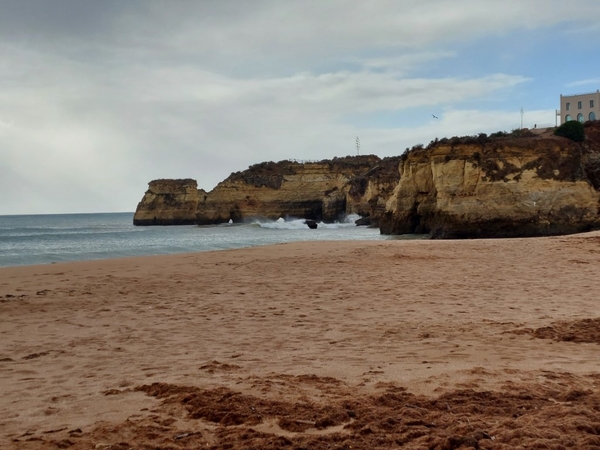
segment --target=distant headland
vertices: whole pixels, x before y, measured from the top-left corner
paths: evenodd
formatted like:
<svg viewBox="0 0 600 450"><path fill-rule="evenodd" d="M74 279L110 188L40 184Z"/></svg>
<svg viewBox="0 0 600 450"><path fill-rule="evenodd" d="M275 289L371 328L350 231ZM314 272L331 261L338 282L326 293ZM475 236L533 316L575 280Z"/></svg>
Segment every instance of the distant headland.
<svg viewBox="0 0 600 450"><path fill-rule="evenodd" d="M515 237L567 234L600 228L600 121L592 121L581 125L581 139L556 135L554 128L512 131L433 140L428 146L417 145L396 157L382 158L372 155L337 158L315 162L280 161L256 164L243 171L233 173L209 192L199 189L194 179L153 180L133 216L135 225L203 225L243 221L254 218L294 217L317 221L332 222L350 214L357 214L365 218L361 223L377 227L385 234L428 234L433 238Z"/></svg>

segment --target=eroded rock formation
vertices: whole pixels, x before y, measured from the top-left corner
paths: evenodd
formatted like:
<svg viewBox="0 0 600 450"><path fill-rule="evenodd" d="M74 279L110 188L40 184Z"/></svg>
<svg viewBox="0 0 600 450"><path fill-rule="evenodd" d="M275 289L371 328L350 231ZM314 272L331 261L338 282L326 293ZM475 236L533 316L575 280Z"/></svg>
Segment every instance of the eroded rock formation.
<svg viewBox="0 0 600 450"><path fill-rule="evenodd" d="M255 165L244 171L234 173L209 192L198 190L195 180L157 180L150 182L149 188L137 209L134 218L134 225L218 224L231 221L238 222L252 218L277 219L281 217L303 218L308 220L331 222L353 213L369 217L370 223L376 225L381 214L399 179L398 165L400 157L381 159L376 156L368 155L302 163L293 161L267 162Z"/></svg>
<svg viewBox="0 0 600 450"><path fill-rule="evenodd" d="M363 176L355 177L349 181L349 187L347 197L347 201L350 206L351 211L363 217L361 224L368 224L372 226L378 226L379 220L386 210L386 204L394 192L395 188L400 180L400 173L398 169L401 157L397 156L382 159L366 173Z"/></svg>
<svg viewBox="0 0 600 450"><path fill-rule="evenodd" d="M197 189L195 180L153 180L134 215L135 225L213 224L231 221L239 222L253 217L275 219L286 216L318 221L333 221L344 215L355 213L369 218L365 221L379 227L384 234L428 234L435 238L512 237L565 234L600 228L600 121L585 124L586 141L580 144L552 135L552 130L518 133L499 133L493 140L485 136L436 140L426 148L418 147L398 157L381 159L376 156L357 156L307 163L289 161L261 163L231 175L209 192Z"/></svg>
<svg viewBox="0 0 600 450"><path fill-rule="evenodd" d="M381 233L388 234L427 233L436 238L514 237L564 234L585 231L600 226L599 214L600 158L594 137L582 144L552 136L536 136L531 138L490 140L485 138L469 143L444 142L431 145L426 149L416 149L405 155L400 165L401 178L380 222ZM587 125L590 136L597 132L597 125Z"/></svg>
<svg viewBox="0 0 600 450"><path fill-rule="evenodd" d="M255 217L274 219L281 217L293 217L330 222L337 220L348 214L373 215L382 210L381 206L392 193L399 177L397 166L399 158L393 162L372 155L332 159L318 162L302 163L287 161L275 163L271 162L254 165L245 171L235 173L219 184L210 192L200 197L195 220L199 225L221 223L231 220L236 222Z"/></svg>
<svg viewBox="0 0 600 450"><path fill-rule="evenodd" d="M134 225L187 225L195 223L196 210L200 196L204 191L197 190L197 181L190 179L173 180L163 179L151 181L147 190L143 198L138 205L134 217Z"/></svg>

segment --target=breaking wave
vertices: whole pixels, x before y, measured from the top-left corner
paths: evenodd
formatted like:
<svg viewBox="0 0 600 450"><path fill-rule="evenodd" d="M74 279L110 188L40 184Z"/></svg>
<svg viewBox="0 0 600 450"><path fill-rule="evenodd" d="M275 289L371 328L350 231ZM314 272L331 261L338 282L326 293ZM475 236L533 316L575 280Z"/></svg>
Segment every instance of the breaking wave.
<svg viewBox="0 0 600 450"><path fill-rule="evenodd" d="M302 219L288 218L287 220L283 218L280 218L274 221L272 220L263 220L255 219L249 224L256 226L260 226L261 228L272 229L299 230L305 230L309 229L305 223L307 219ZM355 221L362 217L356 214L352 214L345 217L342 221L331 223L318 222L318 229L335 229L351 227L355 227Z"/></svg>

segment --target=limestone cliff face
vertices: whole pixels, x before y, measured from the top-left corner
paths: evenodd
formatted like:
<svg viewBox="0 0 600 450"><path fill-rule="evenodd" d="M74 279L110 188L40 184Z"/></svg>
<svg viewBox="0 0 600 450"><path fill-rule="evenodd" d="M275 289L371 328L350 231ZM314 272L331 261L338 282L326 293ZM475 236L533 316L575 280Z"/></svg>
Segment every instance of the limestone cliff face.
<svg viewBox="0 0 600 450"><path fill-rule="evenodd" d="M414 150L403 157L400 167L400 180L387 204L379 226L383 234L429 233L434 238L508 237L564 234L585 231L600 225L598 192L600 167L597 150L588 144L577 144L562 138L548 136L524 139L488 140L466 144L437 144L425 149Z"/></svg>
<svg viewBox="0 0 600 450"><path fill-rule="evenodd" d="M194 224L197 205L200 197L203 192L198 190L196 181L191 179L171 180L160 179L149 182L149 187L138 206L134 215L134 225L183 225Z"/></svg>
<svg viewBox="0 0 600 450"><path fill-rule="evenodd" d="M370 221L373 226L378 226L380 217L385 213L387 200L392 196L400 178L400 173L398 169L401 157L393 157L385 158L381 160L367 172L362 176L356 177L349 181L349 188L346 196L348 213L354 213L364 217L369 217Z"/></svg>
<svg viewBox="0 0 600 450"><path fill-rule="evenodd" d="M510 237L566 234L600 227L600 121L585 124L586 141L580 144L546 133L517 138L513 135L491 140L485 136L465 139L454 138L433 142L427 149L417 148L400 157L381 159L375 156L358 156L308 163L288 161L263 163L233 174L209 192L198 190L195 180L158 180L152 181L134 216L134 225L213 224L259 217L273 219L288 217L333 221L344 215L354 213L371 218L384 234L428 233L435 238Z"/></svg>
<svg viewBox="0 0 600 450"><path fill-rule="evenodd" d="M236 222L255 217L274 219L281 217L296 217L331 222L346 214L357 213L364 215L372 214L380 196L387 194L386 200L391 194L399 176L396 165L371 155L333 159L319 162L303 163L288 161L258 164L245 171L235 173L219 184L210 192L200 196L196 214L196 222L200 225L222 223L231 220Z"/></svg>

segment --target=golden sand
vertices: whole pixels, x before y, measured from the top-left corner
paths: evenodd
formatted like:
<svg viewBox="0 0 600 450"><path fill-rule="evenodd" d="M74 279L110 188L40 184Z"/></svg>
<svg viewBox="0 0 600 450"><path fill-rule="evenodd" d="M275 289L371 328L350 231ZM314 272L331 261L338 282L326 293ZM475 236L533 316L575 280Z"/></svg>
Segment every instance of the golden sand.
<svg viewBox="0 0 600 450"><path fill-rule="evenodd" d="M9 268L0 269L0 448L32 449L43 448L392 448L529 448L599 448L600 262L600 232L563 237L493 240L441 241L388 241L295 243L239 250Z"/></svg>

